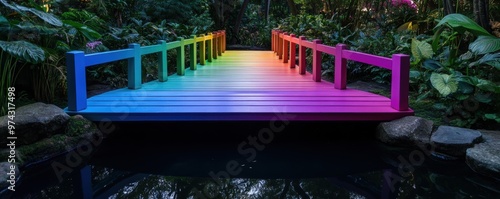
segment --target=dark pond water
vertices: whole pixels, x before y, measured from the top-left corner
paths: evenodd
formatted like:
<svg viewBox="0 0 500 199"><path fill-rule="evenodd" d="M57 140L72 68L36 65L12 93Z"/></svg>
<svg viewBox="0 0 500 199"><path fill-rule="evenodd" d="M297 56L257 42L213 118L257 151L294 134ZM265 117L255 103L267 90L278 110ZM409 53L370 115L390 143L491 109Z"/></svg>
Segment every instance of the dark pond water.
<svg viewBox="0 0 500 199"><path fill-rule="evenodd" d="M232 198L372 198L500 198L500 185L498 181L475 174L462 161L441 161L426 155L425 150L411 150L385 146L374 139L375 123L290 122L286 125L271 125L267 122L197 123L175 122L177 123L146 123L136 124L114 123L117 127L103 142L94 147L90 158L83 158L79 163L75 157L67 159L68 153L57 159L46 162L26 172L18 183L16 192L3 192L1 198ZM53 165L59 165L57 172L53 169ZM61 174L62 178L58 180L57 173Z"/></svg>

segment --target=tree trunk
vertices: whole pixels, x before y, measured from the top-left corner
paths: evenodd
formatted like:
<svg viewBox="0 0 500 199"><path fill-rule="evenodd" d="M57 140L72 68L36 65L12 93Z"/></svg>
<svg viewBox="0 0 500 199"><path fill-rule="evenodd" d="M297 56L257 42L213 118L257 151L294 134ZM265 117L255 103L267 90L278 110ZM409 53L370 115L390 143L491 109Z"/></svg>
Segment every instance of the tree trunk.
<svg viewBox="0 0 500 199"><path fill-rule="evenodd" d="M231 43L234 44L236 44L238 36L239 28L241 24L242 18L245 12L249 2L249 0L244 0L244 1L241 8L236 21L233 27L233 35Z"/></svg>
<svg viewBox="0 0 500 199"><path fill-rule="evenodd" d="M288 5L291 13L293 15L298 15L298 11L295 2L294 4L294 0L287 0Z"/></svg>
<svg viewBox="0 0 500 199"><path fill-rule="evenodd" d="M212 4L211 4L214 11L214 17L215 25L217 29L222 29L224 26L224 6L223 8L224 3L223 0L212 0Z"/></svg>
<svg viewBox="0 0 500 199"><path fill-rule="evenodd" d="M491 28L488 14L489 12L488 7L489 3L488 0L474 0L473 2L473 6L475 21L478 24L489 32L491 32Z"/></svg>
<svg viewBox="0 0 500 199"><path fill-rule="evenodd" d="M443 5L444 9L443 7L444 14L445 16L449 14L455 13L455 7L453 3L455 1L451 0L443 0Z"/></svg>

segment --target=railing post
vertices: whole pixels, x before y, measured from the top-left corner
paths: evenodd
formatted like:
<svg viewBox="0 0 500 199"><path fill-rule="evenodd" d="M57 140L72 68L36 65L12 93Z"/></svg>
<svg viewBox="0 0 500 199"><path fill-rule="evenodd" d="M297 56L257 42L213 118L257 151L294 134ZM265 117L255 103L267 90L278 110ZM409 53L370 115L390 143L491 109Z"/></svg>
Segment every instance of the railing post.
<svg viewBox="0 0 500 199"><path fill-rule="evenodd" d="M305 74L306 72L306 47L302 45L302 41L303 43L306 39L306 37L304 36L299 36L299 74Z"/></svg>
<svg viewBox="0 0 500 199"><path fill-rule="evenodd" d="M185 53L184 38L181 37L177 39L180 41L180 47L177 48L177 75L183 76L184 74L185 76Z"/></svg>
<svg viewBox="0 0 500 199"><path fill-rule="evenodd" d="M220 54L217 55L222 56L222 45L224 45L222 41L222 40L224 37L222 33L222 31L220 31L217 33L219 36L219 40L216 41L219 41L218 45L216 46L220 48L216 51Z"/></svg>
<svg viewBox="0 0 500 199"><path fill-rule="evenodd" d="M202 34L199 36L203 38L204 39L200 42L199 43L199 47L200 65L205 65L206 58L205 57L206 53L205 36L206 35Z"/></svg>
<svg viewBox="0 0 500 199"><path fill-rule="evenodd" d="M335 54L335 65L334 72L335 70L334 79L334 88L344 90L342 89L346 89L347 77L347 59L343 58L342 55L342 51L348 48L345 44L338 44L336 45Z"/></svg>
<svg viewBox="0 0 500 199"><path fill-rule="evenodd" d="M312 73L313 81L320 82L321 80L322 58L322 54L321 52L317 50L317 45L322 43L322 41L318 39L314 39L316 40L313 40L313 58Z"/></svg>
<svg viewBox="0 0 500 199"><path fill-rule="evenodd" d="M162 50L159 54L158 61L158 67L159 65L158 72L158 78L160 82L164 82L168 80L168 76L167 57L167 48L166 41L164 40L159 40L158 43L159 44L162 46Z"/></svg>
<svg viewBox="0 0 500 199"><path fill-rule="evenodd" d="M207 45L207 49L208 53L207 54L208 62L212 62L213 60L213 35L212 33L208 33L209 38L210 39L206 40Z"/></svg>
<svg viewBox="0 0 500 199"><path fill-rule="evenodd" d="M285 38L285 36L288 36L288 33L284 32L286 33L283 33L283 48L282 52L283 54L283 63L288 63L288 60L289 56L288 58L289 46L289 40L288 42Z"/></svg>
<svg viewBox="0 0 500 199"><path fill-rule="evenodd" d="M402 54L394 54L392 57L392 61L391 94L391 107L399 111L404 111L408 110L408 105L409 83L410 56Z"/></svg>
<svg viewBox="0 0 500 199"><path fill-rule="evenodd" d="M289 64L290 68L295 68L296 64L296 44L291 41L297 36L295 34L291 34L290 37L291 38L290 41L290 60Z"/></svg>
<svg viewBox="0 0 500 199"><path fill-rule="evenodd" d="M275 30L271 30L271 49L274 53L275 49L274 44L274 38L275 40L274 35Z"/></svg>
<svg viewBox="0 0 500 199"><path fill-rule="evenodd" d="M214 32L213 37L212 44L213 42L213 59L217 59L218 54L217 49L218 51L218 41L219 37L218 39L219 35L218 32Z"/></svg>
<svg viewBox="0 0 500 199"><path fill-rule="evenodd" d="M275 33L275 48L274 52L278 55L279 55L279 49L278 51L279 47L279 35L280 31L278 30L276 30Z"/></svg>
<svg viewBox="0 0 500 199"><path fill-rule="evenodd" d="M133 49L133 51L134 57L128 59L128 88L131 89L138 89L141 87L142 83L142 76L141 72L142 72L141 62L141 58L140 45L135 43L129 45L129 48Z"/></svg>
<svg viewBox="0 0 500 199"><path fill-rule="evenodd" d="M225 53L226 49L227 41L226 32L227 31L223 30L223 53Z"/></svg>
<svg viewBox="0 0 500 199"><path fill-rule="evenodd" d="M191 35L192 39L194 40L192 44L190 46L190 69L192 70L196 70L197 68L197 48L196 35Z"/></svg>
<svg viewBox="0 0 500 199"><path fill-rule="evenodd" d="M283 59L283 38L280 38L283 36L283 32L280 31L278 35L278 55L279 59Z"/></svg>
<svg viewBox="0 0 500 199"><path fill-rule="evenodd" d="M83 51L71 51L66 53L67 78L68 100L68 111L78 111L83 110L87 108L87 97L85 65L85 55Z"/></svg>

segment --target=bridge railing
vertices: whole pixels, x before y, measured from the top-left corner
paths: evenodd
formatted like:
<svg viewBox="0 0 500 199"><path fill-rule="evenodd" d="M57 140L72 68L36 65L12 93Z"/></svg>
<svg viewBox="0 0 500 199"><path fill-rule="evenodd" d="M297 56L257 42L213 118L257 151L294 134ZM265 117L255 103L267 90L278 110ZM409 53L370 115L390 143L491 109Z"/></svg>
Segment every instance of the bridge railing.
<svg viewBox="0 0 500 199"><path fill-rule="evenodd" d="M347 77L347 60L355 61L391 70L391 107L399 111L403 111L408 110L409 76L410 56L403 54L395 54L390 58L349 50L346 44L337 44L335 47L322 44L321 40L315 39L307 42L306 37L302 36L297 37L296 35L287 33L279 30L272 30L272 49L284 63L288 63L291 68L296 67L296 52L297 44L299 54L298 65L300 74L305 74L306 70L306 48L312 49L312 73L313 81L321 82L321 73L322 53L326 53L335 57L334 74L334 87L337 89L346 89Z"/></svg>
<svg viewBox="0 0 500 199"><path fill-rule="evenodd" d="M197 66L197 50L200 55L199 61L200 65L205 65L206 61L211 62L223 53L226 48L226 34L224 30L206 34L194 35L186 39L180 38L176 41L167 43L163 40L159 40L157 45L144 46L134 43L129 45L129 48L125 49L95 53L91 54L86 54L82 51L71 51L66 53L67 78L68 96L68 111L78 111L87 109L86 68L96 65L122 60L128 60L128 89L137 89L141 88L142 82L142 71L141 56L149 54L158 53L158 80L164 82L168 80L167 55L167 50L176 49L177 53L177 75L185 75L185 46L190 46L190 70L196 70Z"/></svg>

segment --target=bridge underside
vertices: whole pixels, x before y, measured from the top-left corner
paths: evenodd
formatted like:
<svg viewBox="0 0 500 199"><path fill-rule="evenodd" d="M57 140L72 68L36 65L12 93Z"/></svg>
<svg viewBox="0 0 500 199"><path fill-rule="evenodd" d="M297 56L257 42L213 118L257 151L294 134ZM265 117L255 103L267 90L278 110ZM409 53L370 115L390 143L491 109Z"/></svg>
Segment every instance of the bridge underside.
<svg viewBox="0 0 500 199"><path fill-rule="evenodd" d="M366 92L348 88L344 90L334 89L333 83L324 81L320 82L313 82L311 74L300 75L297 68L290 68L285 64L279 62L272 51L226 51L223 56L203 66L198 66L196 71L187 69L185 76L171 75L166 82L155 81L143 84L142 88L134 90L125 88L112 91L89 98L87 109L80 111L66 111L70 114L79 114L91 120L98 121L102 120L121 121L257 121L279 119L295 120L344 121L384 121L396 119L413 114L413 110L399 111L391 108L391 102L389 98Z"/></svg>

